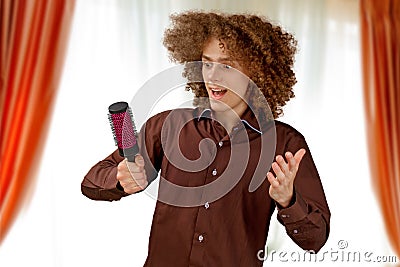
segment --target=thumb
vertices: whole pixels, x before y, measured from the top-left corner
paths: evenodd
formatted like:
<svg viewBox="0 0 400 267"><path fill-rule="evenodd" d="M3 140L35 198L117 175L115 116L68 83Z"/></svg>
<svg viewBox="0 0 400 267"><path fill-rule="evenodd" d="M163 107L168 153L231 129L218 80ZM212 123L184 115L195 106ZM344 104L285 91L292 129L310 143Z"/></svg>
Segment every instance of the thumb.
<svg viewBox="0 0 400 267"><path fill-rule="evenodd" d="M142 156L139 154L138 153L135 157L135 163L139 166L143 167L144 165L144 160L143 156Z"/></svg>
<svg viewBox="0 0 400 267"><path fill-rule="evenodd" d="M294 156L295 160L296 160L297 164L299 164L303 157L306 153L306 150L303 148L302 148L298 150Z"/></svg>

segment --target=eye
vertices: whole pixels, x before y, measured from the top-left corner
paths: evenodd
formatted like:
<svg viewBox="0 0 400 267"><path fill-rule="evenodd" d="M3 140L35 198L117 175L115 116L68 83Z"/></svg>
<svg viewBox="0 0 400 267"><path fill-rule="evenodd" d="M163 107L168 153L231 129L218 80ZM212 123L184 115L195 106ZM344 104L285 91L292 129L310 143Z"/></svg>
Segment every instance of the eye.
<svg viewBox="0 0 400 267"><path fill-rule="evenodd" d="M206 68L210 68L214 65L210 62L204 62L203 60L203 67Z"/></svg>
<svg viewBox="0 0 400 267"><path fill-rule="evenodd" d="M229 65L225 64L224 64L221 66L225 69L232 69L233 67Z"/></svg>

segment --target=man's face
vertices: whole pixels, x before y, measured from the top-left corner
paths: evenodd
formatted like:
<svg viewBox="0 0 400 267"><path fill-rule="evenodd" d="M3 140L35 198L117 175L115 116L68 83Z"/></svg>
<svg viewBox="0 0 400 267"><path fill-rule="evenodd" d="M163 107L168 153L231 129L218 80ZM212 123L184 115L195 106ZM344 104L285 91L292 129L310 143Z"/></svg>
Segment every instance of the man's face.
<svg viewBox="0 0 400 267"><path fill-rule="evenodd" d="M203 48L202 60L203 64L202 69L203 77L208 94L209 95L211 108L216 112L223 112L231 109L241 116L247 107L246 101L244 101L249 83L249 78L243 73L244 71L237 61L232 60L227 53L224 42L215 38L210 38Z"/></svg>

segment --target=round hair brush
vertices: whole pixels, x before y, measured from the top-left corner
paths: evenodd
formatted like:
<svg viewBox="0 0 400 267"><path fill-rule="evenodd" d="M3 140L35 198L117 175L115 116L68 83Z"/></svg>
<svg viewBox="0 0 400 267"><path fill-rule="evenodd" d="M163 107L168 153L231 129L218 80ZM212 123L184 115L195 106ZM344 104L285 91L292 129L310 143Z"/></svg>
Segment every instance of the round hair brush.
<svg viewBox="0 0 400 267"><path fill-rule="evenodd" d="M115 144L118 146L119 154L123 157L127 158L128 162L129 161L134 163L135 155L139 153L139 148L137 142L137 135L132 113L132 112L127 102L117 102L109 106L108 110L109 112L108 116L110 124L114 138Z"/></svg>

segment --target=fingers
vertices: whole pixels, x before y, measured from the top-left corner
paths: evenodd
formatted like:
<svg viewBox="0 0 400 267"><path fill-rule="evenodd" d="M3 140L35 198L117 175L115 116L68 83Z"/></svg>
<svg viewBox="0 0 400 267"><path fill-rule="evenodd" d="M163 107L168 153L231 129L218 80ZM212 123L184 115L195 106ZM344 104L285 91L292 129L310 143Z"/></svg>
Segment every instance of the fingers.
<svg viewBox="0 0 400 267"><path fill-rule="evenodd" d="M276 165L274 169L274 163L272 166L274 170L279 172L279 174L275 172L278 178L283 175L282 174L282 173L287 176L291 173L296 173L300 163L302 159L306 152L306 150L302 148L298 150L294 156L291 152L287 152L285 153L286 161L284 159L281 155L276 156L276 162L277 162L280 169L280 170L276 169Z"/></svg>
<svg viewBox="0 0 400 267"><path fill-rule="evenodd" d="M134 193L139 191L147 187L148 183L146 173L144 167L144 160L142 156L138 155L135 158L135 162L129 162L125 159L118 164L117 171L117 179L120 183L126 193Z"/></svg>
<svg viewBox="0 0 400 267"><path fill-rule="evenodd" d="M288 163L286 163L285 159L280 155L276 156L276 162L272 163L272 166L271 166L273 170L276 175L276 177L279 181L280 182L284 182L286 179L291 177L291 169L292 169L291 165L292 163L290 158L287 158L292 154L289 152L288 151L285 155L287 159Z"/></svg>
<svg viewBox="0 0 400 267"><path fill-rule="evenodd" d="M121 181L120 183L122 187L123 187L125 192L129 194L135 193L142 190L146 188L148 184L147 179L143 179L138 181L132 182L132 179L130 182L123 184Z"/></svg>
<svg viewBox="0 0 400 267"><path fill-rule="evenodd" d="M144 160L142 156L138 155L136 155L135 158L135 162L131 162L124 160L125 163L127 167L127 170L132 173L141 173L144 169Z"/></svg>
<svg viewBox="0 0 400 267"><path fill-rule="evenodd" d="M143 156L142 156L139 154L135 156L135 163L140 167L144 167L144 160Z"/></svg>
<svg viewBox="0 0 400 267"><path fill-rule="evenodd" d="M303 147L302 149L299 149L294 156L295 159L298 164L299 164L303 157L306 153L306 151Z"/></svg>
<svg viewBox="0 0 400 267"><path fill-rule="evenodd" d="M131 194L135 193L144 189L148 186L148 182L147 179L138 179L133 177L127 178L129 177L122 178L124 179L119 180L120 184L126 193Z"/></svg>
<svg viewBox="0 0 400 267"><path fill-rule="evenodd" d="M288 165L288 163L287 165L284 159L281 155L277 155L279 156L276 156L276 161L278 164L280 168L284 174L287 174L289 170ZM291 152L286 152L289 153Z"/></svg>
<svg viewBox="0 0 400 267"><path fill-rule="evenodd" d="M280 183L279 182L271 172L268 172L267 175L268 181L270 182L271 186L275 188L279 187Z"/></svg>
<svg viewBox="0 0 400 267"><path fill-rule="evenodd" d="M283 162L280 163L274 162L273 161L272 166L271 166L275 174L277 179L281 181L284 179L286 175L284 171L285 167L281 167L287 164ZM287 169L287 166L286 167Z"/></svg>
<svg viewBox="0 0 400 267"><path fill-rule="evenodd" d="M289 167L288 165L288 167L289 171L293 173L297 172L298 164L298 163L291 152L287 152L286 151L285 156L288 162Z"/></svg>
<svg viewBox="0 0 400 267"><path fill-rule="evenodd" d="M297 172L299 165L303 157L306 152L306 150L302 148L297 151L294 156L290 151L285 153L285 158L281 155L276 155L276 162L272 163L271 167L275 175L271 172L267 172L267 178L270 183L270 187L269 192L271 198L273 199L283 207L287 207L289 204L293 196L293 188L294 182Z"/></svg>
<svg viewBox="0 0 400 267"><path fill-rule="evenodd" d="M289 163L289 170L294 173L296 173L298 169L300 163L302 159L306 152L306 150L302 148L303 149L299 149L293 157L293 154L290 152L286 152L286 157Z"/></svg>
<svg viewBox="0 0 400 267"><path fill-rule="evenodd" d="M279 155L276 156L276 162L273 162L271 166L276 176L276 180L272 173L271 174L274 179L274 180L271 181L278 180L279 183L284 183L288 178L289 180L294 178L297 172L300 163L302 159L306 152L306 150L302 148L298 150L294 156L291 152L286 152L285 155L285 159L283 156ZM268 178L270 175L267 174ZM286 157L286 162L285 160Z"/></svg>

